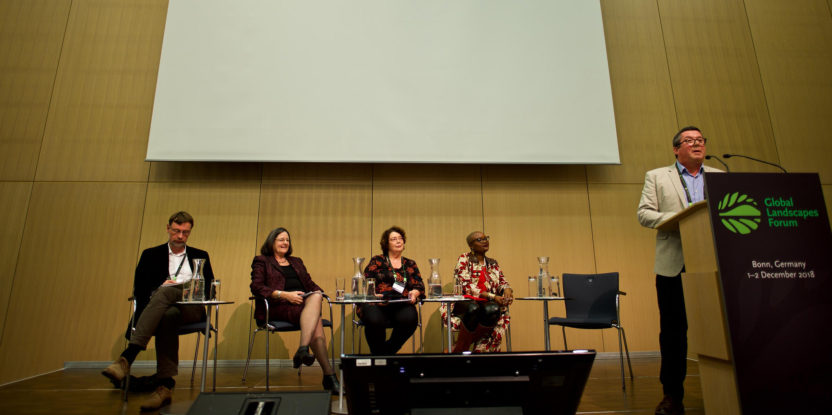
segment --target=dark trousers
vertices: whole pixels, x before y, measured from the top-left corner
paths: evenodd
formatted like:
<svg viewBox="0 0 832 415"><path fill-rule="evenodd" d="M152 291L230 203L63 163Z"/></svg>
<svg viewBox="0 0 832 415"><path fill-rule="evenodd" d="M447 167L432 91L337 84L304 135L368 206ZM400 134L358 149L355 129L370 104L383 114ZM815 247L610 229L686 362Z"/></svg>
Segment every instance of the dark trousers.
<svg viewBox="0 0 832 415"><path fill-rule="evenodd" d="M391 355L396 353L413 334L418 324L418 315L414 305L407 303L400 303L381 306L369 305L362 307L361 319L365 326L365 335L372 354L377 355ZM393 328L390 339L386 341L386 328Z"/></svg>
<svg viewBox="0 0 832 415"><path fill-rule="evenodd" d="M681 275L671 277L656 275L656 287L660 319L660 333L659 337L661 356L660 380L663 386L663 393L681 401L684 395L684 381L686 376L687 340L687 324L685 304L681 279Z"/></svg>
<svg viewBox="0 0 832 415"><path fill-rule="evenodd" d="M168 285L160 287L153 292L148 304L137 321L135 331L131 337L130 343L145 349L151 337L155 335L157 352L157 377L162 378L170 378L178 374L178 355L179 337L178 330L181 325L205 320L205 309L201 306L192 305L182 306L175 303L182 299L182 285Z"/></svg>

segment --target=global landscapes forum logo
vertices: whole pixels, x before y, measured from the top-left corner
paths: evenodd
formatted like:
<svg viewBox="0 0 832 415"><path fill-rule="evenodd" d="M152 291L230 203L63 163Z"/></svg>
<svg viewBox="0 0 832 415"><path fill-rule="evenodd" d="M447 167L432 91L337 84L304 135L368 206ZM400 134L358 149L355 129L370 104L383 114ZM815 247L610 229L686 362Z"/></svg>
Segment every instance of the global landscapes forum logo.
<svg viewBox="0 0 832 415"><path fill-rule="evenodd" d="M734 234L747 235L756 230L762 225L766 225L771 228L797 228L800 224L799 219L806 220L812 217L819 217L818 209L795 209L794 197L766 197L763 201L765 214L760 210L758 202L749 195L738 192L726 194L718 204L717 209L721 224ZM762 221L765 215L766 222Z"/></svg>

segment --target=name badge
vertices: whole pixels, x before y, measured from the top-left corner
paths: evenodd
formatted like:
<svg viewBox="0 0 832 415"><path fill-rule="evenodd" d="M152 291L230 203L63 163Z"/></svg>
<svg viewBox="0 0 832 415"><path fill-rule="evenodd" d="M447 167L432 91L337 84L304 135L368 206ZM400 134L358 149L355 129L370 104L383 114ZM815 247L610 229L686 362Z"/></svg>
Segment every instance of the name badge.
<svg viewBox="0 0 832 415"><path fill-rule="evenodd" d="M402 294L405 288L405 284L401 282L396 281L393 285L393 289L399 293L400 294Z"/></svg>

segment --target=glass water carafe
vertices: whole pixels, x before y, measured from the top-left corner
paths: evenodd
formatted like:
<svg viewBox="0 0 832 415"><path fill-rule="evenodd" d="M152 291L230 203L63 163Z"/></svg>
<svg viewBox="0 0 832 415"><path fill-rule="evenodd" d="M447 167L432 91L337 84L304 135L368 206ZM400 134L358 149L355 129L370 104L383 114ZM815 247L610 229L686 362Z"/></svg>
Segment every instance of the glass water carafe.
<svg viewBox="0 0 832 415"><path fill-rule="evenodd" d="M205 281L203 271L205 259L193 259L193 276L189 283L190 288L188 301L205 301Z"/></svg>
<svg viewBox="0 0 832 415"><path fill-rule="evenodd" d="M547 291L547 287L549 279L548 265L549 261L549 257L537 257L539 264L539 272L537 277L538 291L538 297L545 297L548 295Z"/></svg>
<svg viewBox="0 0 832 415"><path fill-rule="evenodd" d="M347 295L348 298L353 299L364 299L367 294L367 281L362 272L362 265L365 259L362 257L353 257L354 265L354 272L351 281L351 288Z"/></svg>
<svg viewBox="0 0 832 415"><path fill-rule="evenodd" d="M430 258L429 261L431 268L431 273L429 279L429 290L428 292L430 297L442 297L442 288L440 275L438 270L439 258Z"/></svg>

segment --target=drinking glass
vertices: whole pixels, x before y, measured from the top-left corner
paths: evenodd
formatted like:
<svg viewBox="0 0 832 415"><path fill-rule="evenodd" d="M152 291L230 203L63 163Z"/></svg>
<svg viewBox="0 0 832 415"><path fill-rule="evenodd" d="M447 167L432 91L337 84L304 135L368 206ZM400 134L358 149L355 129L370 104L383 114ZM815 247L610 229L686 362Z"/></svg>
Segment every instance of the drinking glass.
<svg viewBox="0 0 832 415"><path fill-rule="evenodd" d="M366 299L375 299L376 290L375 283L376 283L375 279L368 279L367 282L367 290Z"/></svg>
<svg viewBox="0 0 832 415"><path fill-rule="evenodd" d="M528 276L528 281L529 297L539 297L538 284L537 277L535 276Z"/></svg>
<svg viewBox="0 0 832 415"><path fill-rule="evenodd" d="M464 289L462 284L458 282L454 284L453 291L453 295L456 296L460 296L464 295Z"/></svg>
<svg viewBox="0 0 832 415"><path fill-rule="evenodd" d="M211 299L215 301L220 301L220 296L221 280L219 279L215 279L212 281L211 288Z"/></svg>
<svg viewBox="0 0 832 415"><path fill-rule="evenodd" d="M335 294L336 300L340 301L345 299L345 279L343 278L336 278L335 283Z"/></svg>
<svg viewBox="0 0 832 415"><path fill-rule="evenodd" d="M552 274L550 278L549 291L549 295L553 297L559 297L560 295L559 284L559 279L557 274Z"/></svg>

